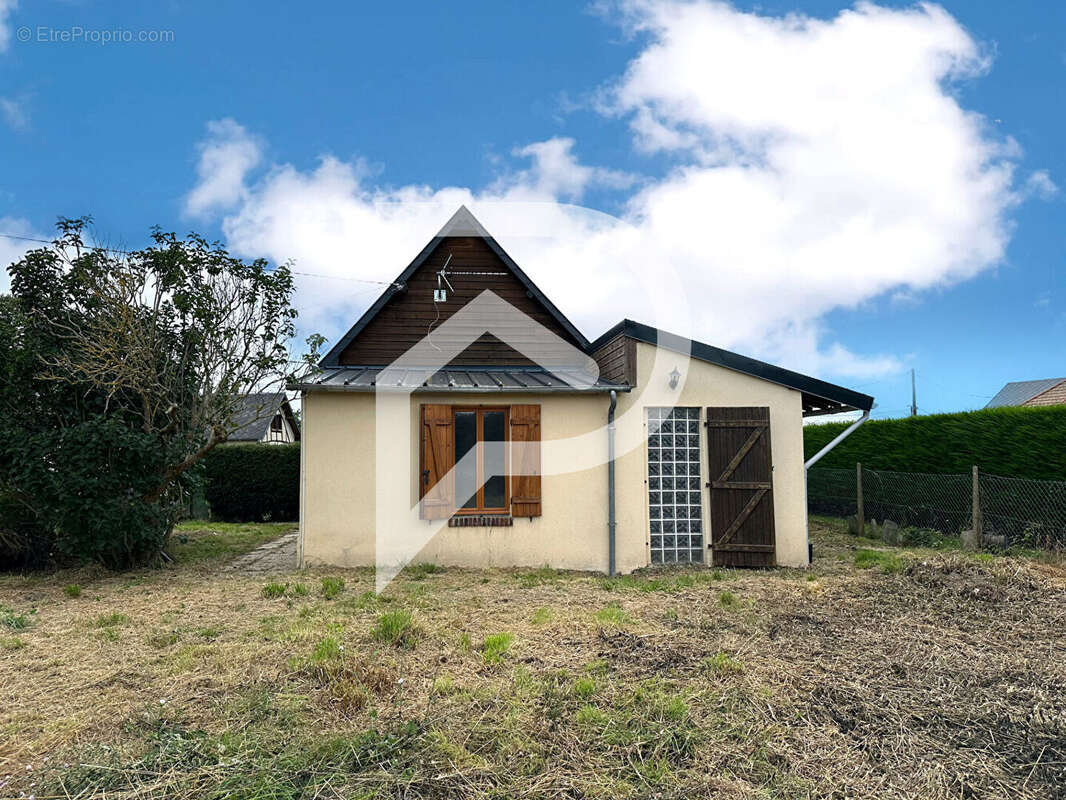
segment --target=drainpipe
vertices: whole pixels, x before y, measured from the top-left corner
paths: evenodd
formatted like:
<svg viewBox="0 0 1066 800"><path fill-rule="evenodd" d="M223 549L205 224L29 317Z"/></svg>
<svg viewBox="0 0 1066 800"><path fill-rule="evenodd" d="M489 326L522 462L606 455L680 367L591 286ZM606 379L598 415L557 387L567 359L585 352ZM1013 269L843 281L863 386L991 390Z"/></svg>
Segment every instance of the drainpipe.
<svg viewBox="0 0 1066 800"><path fill-rule="evenodd" d="M870 412L868 409L851 425L842 432L807 461L805 463L805 469L809 469L849 436L870 418Z"/></svg>
<svg viewBox="0 0 1066 800"><path fill-rule="evenodd" d="M863 412L862 416L854 422L808 460L804 463L805 495L805 502L807 499L807 471L845 439L861 426L869 420L871 411L867 410ZM812 559L812 549L809 531L809 513L805 504L806 533L808 556L808 567Z"/></svg>
<svg viewBox="0 0 1066 800"><path fill-rule="evenodd" d="M616 572L616 520L615 497L615 421L614 417L617 403L617 393L613 389L610 393L610 403L608 411L607 425L608 441L608 536L609 548L608 571L610 576L614 576Z"/></svg>

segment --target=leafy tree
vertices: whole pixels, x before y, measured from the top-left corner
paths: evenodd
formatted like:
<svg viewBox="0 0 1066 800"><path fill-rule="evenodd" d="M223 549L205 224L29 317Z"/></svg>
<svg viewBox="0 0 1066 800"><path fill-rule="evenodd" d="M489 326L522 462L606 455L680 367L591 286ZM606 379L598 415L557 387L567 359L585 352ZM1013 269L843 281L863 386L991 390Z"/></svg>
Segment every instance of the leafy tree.
<svg viewBox="0 0 1066 800"><path fill-rule="evenodd" d="M196 479L194 467L232 432L234 415L244 394L280 385L287 377L288 343L294 333L293 280L286 264L271 270L263 259L246 263L193 233L183 239L154 228L151 246L131 253L87 246L83 238L89 219L60 220L58 239L50 246L31 251L10 267L12 296L0 298L0 518L0 549L23 561L40 561L52 555L93 558L118 567L150 559L162 550L177 515L181 493Z"/></svg>

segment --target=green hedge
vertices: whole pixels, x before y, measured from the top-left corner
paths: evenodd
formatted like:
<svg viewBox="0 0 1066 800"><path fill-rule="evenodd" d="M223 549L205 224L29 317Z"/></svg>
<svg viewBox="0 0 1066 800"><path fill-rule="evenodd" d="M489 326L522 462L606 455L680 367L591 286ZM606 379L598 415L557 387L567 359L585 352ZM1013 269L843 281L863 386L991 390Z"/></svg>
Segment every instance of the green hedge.
<svg viewBox="0 0 1066 800"><path fill-rule="evenodd" d="M299 484L300 444L275 445L255 444L226 444L215 448L205 460L205 495L214 518L233 522L294 521L299 517Z"/></svg>
<svg viewBox="0 0 1066 800"><path fill-rule="evenodd" d="M857 461L872 469L930 473L968 473L975 464L984 471L1003 476L1048 480L1066 480L1066 405L1040 408L1003 408L867 422L818 463L819 467L854 468ZM832 423L821 425L809 425L804 428L805 457L809 458L851 423Z"/></svg>

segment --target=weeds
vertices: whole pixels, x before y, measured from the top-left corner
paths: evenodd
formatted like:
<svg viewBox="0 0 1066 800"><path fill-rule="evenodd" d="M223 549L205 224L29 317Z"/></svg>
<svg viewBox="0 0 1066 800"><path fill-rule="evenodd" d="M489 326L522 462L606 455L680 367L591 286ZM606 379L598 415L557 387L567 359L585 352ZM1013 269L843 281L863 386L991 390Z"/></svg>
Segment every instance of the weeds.
<svg viewBox="0 0 1066 800"><path fill-rule="evenodd" d="M25 614L17 614L7 609L0 608L0 625L11 630L24 630L30 627L30 620Z"/></svg>
<svg viewBox="0 0 1066 800"><path fill-rule="evenodd" d="M640 571L626 575L600 579L600 586L606 591L654 593L659 592L671 593L726 579L726 574L719 570L707 571L700 568L681 572L644 574Z"/></svg>
<svg viewBox="0 0 1066 800"><path fill-rule="evenodd" d="M531 617L531 623L535 625L542 625L552 620L552 615L551 610L546 607L540 607L535 609Z"/></svg>
<svg viewBox="0 0 1066 800"><path fill-rule="evenodd" d="M589 677L583 677L575 680L571 687L571 691L574 696L584 700L590 698L596 691L596 684L595 680Z"/></svg>
<svg viewBox="0 0 1066 800"><path fill-rule="evenodd" d="M422 563L405 566L404 572L408 574L411 580L416 581L422 581L429 575L439 574L444 572L444 568L432 562Z"/></svg>
<svg viewBox="0 0 1066 800"><path fill-rule="evenodd" d="M153 728L145 751L134 760L124 761L113 751L89 751L70 768L41 777L43 796L101 796L125 791L137 795L152 794L159 775L168 775L167 791L170 796L276 800L327 795L367 797L356 780L349 791L337 792L352 777L370 771L393 770L400 772L415 765L414 754L421 745L422 731L415 722L380 731L376 728L356 733L321 736L310 732L279 740L271 726L236 728L213 734L160 721ZM209 781L210 791L205 794L203 781Z"/></svg>
<svg viewBox="0 0 1066 800"><path fill-rule="evenodd" d="M99 629L110 628L127 624L130 620L129 616L118 612L100 614L93 622L93 626Z"/></svg>
<svg viewBox="0 0 1066 800"><path fill-rule="evenodd" d="M522 587L531 588L554 583L559 580L563 573L547 565L534 570L516 574L516 578Z"/></svg>
<svg viewBox="0 0 1066 800"><path fill-rule="evenodd" d="M514 634L507 632L492 634L485 637L482 648L482 654L486 663L492 664L499 663L508 652L514 640Z"/></svg>
<svg viewBox="0 0 1066 800"><path fill-rule="evenodd" d="M854 554L854 564L860 569L870 569L878 566L883 574L890 574L900 572L904 566L903 560L897 555L888 551L867 549L857 549Z"/></svg>
<svg viewBox="0 0 1066 800"><path fill-rule="evenodd" d="M263 587L262 592L263 597L269 599L276 599L284 596L288 589L288 583L270 582Z"/></svg>
<svg viewBox="0 0 1066 800"><path fill-rule="evenodd" d="M76 598L80 597L82 593L82 587L78 584L70 584L65 586L63 590L65 595L70 598Z"/></svg>
<svg viewBox="0 0 1066 800"><path fill-rule="evenodd" d="M595 617L598 622L605 625L618 626L623 626L632 622L631 617L616 603L612 603L596 612Z"/></svg>
<svg viewBox="0 0 1066 800"><path fill-rule="evenodd" d="M323 639L316 644L313 653L312 660L317 663L320 663L334 659L339 658L343 648L336 637L332 636Z"/></svg>
<svg viewBox="0 0 1066 800"><path fill-rule="evenodd" d="M329 577L323 577L321 581L321 587L322 595L328 600L332 600L336 598L341 594L345 587L345 582L343 578Z"/></svg>
<svg viewBox="0 0 1066 800"><path fill-rule="evenodd" d="M718 652L713 656L705 660L704 663L707 668L712 674L719 675L739 674L744 671L742 663L723 652Z"/></svg>
<svg viewBox="0 0 1066 800"><path fill-rule="evenodd" d="M291 587L291 595L298 597L306 597L310 595L310 589L305 583L297 582Z"/></svg>
<svg viewBox="0 0 1066 800"><path fill-rule="evenodd" d="M449 696L456 693L457 689L453 678L449 675L445 674L437 677L432 684L432 689L433 693L442 696Z"/></svg>
<svg viewBox="0 0 1066 800"><path fill-rule="evenodd" d="M396 610L383 613L378 617L377 622L370 630L371 638L377 641L393 645L397 647L413 647L416 637L416 632L411 613L405 610Z"/></svg>
<svg viewBox="0 0 1066 800"><path fill-rule="evenodd" d="M148 643L153 647L157 649L163 649L171 646L177 643L179 639L179 635L177 631L167 631L164 630L151 633L147 638Z"/></svg>

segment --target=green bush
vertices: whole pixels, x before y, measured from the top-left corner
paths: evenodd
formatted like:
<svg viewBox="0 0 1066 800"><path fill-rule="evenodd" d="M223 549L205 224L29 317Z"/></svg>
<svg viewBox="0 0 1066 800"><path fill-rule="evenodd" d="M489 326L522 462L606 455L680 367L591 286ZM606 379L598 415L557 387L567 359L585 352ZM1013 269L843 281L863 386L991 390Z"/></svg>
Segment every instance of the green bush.
<svg viewBox="0 0 1066 800"><path fill-rule="evenodd" d="M52 560L63 562L93 560L118 568L149 561L164 544L178 511L168 497L148 498L168 457L156 438L131 428L115 414L111 419L100 415L34 434L21 427L0 438L0 550L0 566L39 567ZM193 476L186 474L178 482L185 483Z"/></svg>
<svg viewBox="0 0 1066 800"><path fill-rule="evenodd" d="M862 426L818 463L818 467L854 469L856 461L871 469L905 472L968 474L974 464L986 472L1003 476L1047 480L1066 480L1066 406L1038 408L1001 408L967 412L871 421ZM810 458L851 423L832 423L821 425L809 425L804 428L805 457Z"/></svg>
<svg viewBox="0 0 1066 800"><path fill-rule="evenodd" d="M234 443L216 447L205 460L205 492L213 517L223 520L236 522L285 521L297 520L299 513L299 475L300 455L299 444L274 445Z"/></svg>

